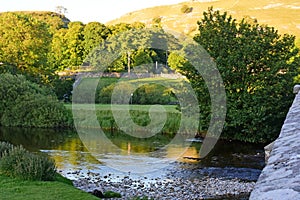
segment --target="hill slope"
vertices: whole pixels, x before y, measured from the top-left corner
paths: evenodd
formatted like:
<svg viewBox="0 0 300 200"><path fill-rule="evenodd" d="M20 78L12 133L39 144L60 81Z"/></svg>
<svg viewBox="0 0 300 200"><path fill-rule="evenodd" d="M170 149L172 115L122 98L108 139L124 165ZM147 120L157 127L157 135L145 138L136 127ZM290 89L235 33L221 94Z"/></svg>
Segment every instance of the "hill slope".
<svg viewBox="0 0 300 200"><path fill-rule="evenodd" d="M194 0L192 1L184 2L179 4L154 7L141 10L129 13L115 20L109 22L106 24L116 24L122 22L131 23L137 21L143 22L149 25L153 23L153 18L161 18L161 23L165 29L166 28L190 35L193 35L197 30L197 23L202 17L204 11L206 11L211 5L215 9L226 11L237 19L241 19L245 17L249 17L257 19L259 24L266 24L274 27L279 30L281 34L287 33L296 35L299 40L300 36L300 0L254 0L250 1L246 0L218 0L214 1L204 0ZM180 10L185 4L192 9L190 13L184 13Z"/></svg>

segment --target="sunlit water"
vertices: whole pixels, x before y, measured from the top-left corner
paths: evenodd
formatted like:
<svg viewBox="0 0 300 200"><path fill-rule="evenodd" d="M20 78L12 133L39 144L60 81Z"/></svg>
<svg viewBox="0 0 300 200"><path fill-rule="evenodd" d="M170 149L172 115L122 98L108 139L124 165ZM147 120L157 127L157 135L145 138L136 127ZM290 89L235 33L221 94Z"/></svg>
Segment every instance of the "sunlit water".
<svg viewBox="0 0 300 200"><path fill-rule="evenodd" d="M96 173L115 181L129 175L131 178L153 180L157 178L166 178L171 173L177 176L185 176L188 178L207 175L212 176L230 178L238 178L248 180L256 180L260 171L264 165L263 152L263 146L243 143L219 141L212 151L207 157L200 159L199 151L202 141L182 141L168 145L172 138L163 135L159 135L148 139L135 138L119 133L107 133L107 137L115 147L105 146L107 144L92 138L83 142L74 130L25 129L17 128L2 128L0 130L0 140L10 142L16 145L20 144L32 152L38 152L45 153L55 160L58 171L70 179L75 179L84 177L88 177L91 173ZM188 148L185 148L187 142L191 144Z"/></svg>

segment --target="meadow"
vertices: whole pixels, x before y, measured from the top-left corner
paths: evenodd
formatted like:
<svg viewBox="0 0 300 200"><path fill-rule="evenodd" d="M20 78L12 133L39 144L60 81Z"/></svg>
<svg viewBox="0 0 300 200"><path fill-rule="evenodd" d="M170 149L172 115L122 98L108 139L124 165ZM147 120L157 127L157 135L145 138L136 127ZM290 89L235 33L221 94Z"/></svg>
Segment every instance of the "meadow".
<svg viewBox="0 0 300 200"><path fill-rule="evenodd" d="M121 78L122 79L102 77L103 78L83 78L77 88L78 89L73 101L73 106L70 104L64 104L70 110L75 111L74 120L77 125L94 128L100 125L102 129L120 131L119 125L123 123L127 131L133 132L142 130L154 121L158 124L164 122L163 128L157 125L157 129L160 129L159 133L167 134L172 136L178 132L180 126L180 132L197 134L200 130L196 131L194 127L198 127L199 121L192 117L182 119L182 105L179 104L178 96L185 101L183 92L187 89L186 85L189 84L187 80L182 78L172 79L160 77L144 78L135 79ZM140 127L132 127L127 123L129 119L125 117L120 119L114 119L119 116L125 116L128 111L132 121ZM117 93L117 102L111 103L111 97L113 92ZM96 116L98 123L91 123ZM153 105L161 105L153 110ZM156 119L151 121L151 115ZM94 89L97 83L96 90ZM167 116L165 119L163 115Z"/></svg>

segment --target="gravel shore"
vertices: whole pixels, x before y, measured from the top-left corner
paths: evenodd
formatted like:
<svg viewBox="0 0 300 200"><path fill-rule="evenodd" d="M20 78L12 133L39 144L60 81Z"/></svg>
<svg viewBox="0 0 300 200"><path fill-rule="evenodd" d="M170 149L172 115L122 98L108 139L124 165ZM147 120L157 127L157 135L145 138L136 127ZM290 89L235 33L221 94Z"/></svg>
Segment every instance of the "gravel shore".
<svg viewBox="0 0 300 200"><path fill-rule="evenodd" d="M108 191L112 191L120 193L123 197L118 199L131 199L135 197L146 197L154 199L182 200L203 199L218 199L216 198L224 199L226 195L228 199L232 199L236 196L242 195L247 196L253 189L256 181L247 181L235 178L228 178L205 176L199 178L193 177L193 178L180 175L176 173L170 173L162 178L152 178L150 179L146 176L137 180L137 179L132 178L130 174L117 178L110 174L103 176L97 173L90 172L87 177L83 177L79 172L75 172L73 174L77 174L79 178L73 181L75 187L88 192L92 192L96 189L103 192ZM179 174L185 174L184 170ZM247 197L243 198L247 200ZM240 197L235 199L241 199Z"/></svg>

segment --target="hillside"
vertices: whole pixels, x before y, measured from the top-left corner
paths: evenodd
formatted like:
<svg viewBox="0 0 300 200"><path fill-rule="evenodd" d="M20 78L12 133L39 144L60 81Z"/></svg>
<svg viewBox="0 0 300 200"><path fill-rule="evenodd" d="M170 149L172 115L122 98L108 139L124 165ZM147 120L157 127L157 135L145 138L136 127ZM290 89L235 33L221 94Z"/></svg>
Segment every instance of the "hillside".
<svg viewBox="0 0 300 200"><path fill-rule="evenodd" d="M164 28L173 30L190 35L193 35L197 30L197 21L202 18L203 11L206 11L211 5L215 9L226 11L238 19L241 19L245 17L249 17L257 19L259 24L266 24L274 27L279 30L281 34L287 33L296 35L299 41L300 35L300 0L262 0L264 1L254 0L250 1L246 0L198 0L193 0L173 5L161 6L149 8L129 13L115 20L109 22L106 24L116 24L122 22L131 23L136 21L140 21L150 25L152 24L154 18L161 18L161 23ZM184 4L191 8L191 12L186 14L180 11Z"/></svg>

